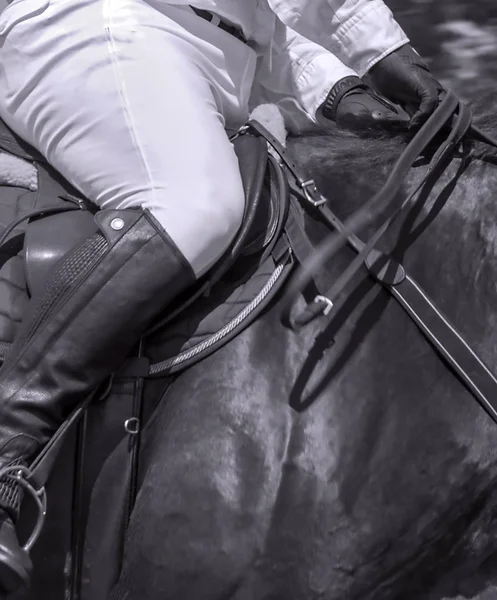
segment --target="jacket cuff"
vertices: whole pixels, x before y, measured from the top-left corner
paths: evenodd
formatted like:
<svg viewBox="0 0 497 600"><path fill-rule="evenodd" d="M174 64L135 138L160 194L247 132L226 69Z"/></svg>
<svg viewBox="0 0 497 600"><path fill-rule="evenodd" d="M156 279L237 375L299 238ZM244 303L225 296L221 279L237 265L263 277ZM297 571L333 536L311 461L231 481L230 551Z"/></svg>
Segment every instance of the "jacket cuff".
<svg viewBox="0 0 497 600"><path fill-rule="evenodd" d="M403 45L409 43L409 39L401 27L395 20L391 11L381 0L371 0L346 21L341 24L333 35L332 45L337 47L338 53L341 59L358 73L361 78L366 73L379 61Z"/></svg>

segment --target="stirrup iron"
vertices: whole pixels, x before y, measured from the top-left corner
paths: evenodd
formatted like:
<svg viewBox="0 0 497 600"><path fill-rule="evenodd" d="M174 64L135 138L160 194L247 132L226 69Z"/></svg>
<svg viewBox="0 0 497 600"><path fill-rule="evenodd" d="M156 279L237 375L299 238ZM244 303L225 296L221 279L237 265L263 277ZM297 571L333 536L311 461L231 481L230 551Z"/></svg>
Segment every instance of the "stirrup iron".
<svg viewBox="0 0 497 600"><path fill-rule="evenodd" d="M20 465L10 465L0 470L0 479L5 477L18 484L31 495L35 502L38 513L37 519L32 532L27 541L22 547L28 554L39 537L43 527L46 517L47 502L46 491L44 485L37 490L30 482L31 471L28 467Z"/></svg>

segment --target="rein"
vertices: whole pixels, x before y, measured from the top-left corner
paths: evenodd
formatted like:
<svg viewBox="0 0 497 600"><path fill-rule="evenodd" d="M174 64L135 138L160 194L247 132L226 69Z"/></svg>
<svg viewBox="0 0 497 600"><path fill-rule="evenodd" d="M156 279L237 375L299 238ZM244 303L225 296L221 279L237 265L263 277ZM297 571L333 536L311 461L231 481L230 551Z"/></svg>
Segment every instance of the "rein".
<svg viewBox="0 0 497 600"><path fill-rule="evenodd" d="M373 249L384 234L400 215L411 208L418 193L429 181L433 173L442 169L469 129L472 117L469 107L462 105L454 95L450 94L439 107L439 111L433 115L433 121L427 121L410 143L397 162L383 188L360 210L356 212L343 228L339 235L332 236L316 249L315 264L303 267L288 291L287 298L295 298L309 282L314 272L327 262L347 243L359 254L325 294L330 303L339 295L364 263L370 272L378 279L379 275L378 268L383 263L383 270L388 260L388 269L391 274L394 265L398 270L400 266ZM368 224L372 216L388 206L400 190L405 177L421 154L452 117L457 109L459 110L454 126L446 140L440 146L430 162L424 175L416 187L402 203L382 224L366 243L362 242L354 232ZM321 312L315 302L294 320L291 315L292 301L286 303L283 312L283 322L295 330L311 321ZM323 206L322 215L329 226L337 218L327 206Z"/></svg>
<svg viewBox="0 0 497 600"><path fill-rule="evenodd" d="M497 422L497 379L455 329L417 283L409 275L401 264L375 249L376 244L400 215L412 208L420 191L441 175L466 135L497 148L497 141L472 125L472 111L452 93L448 92L435 111L411 141L398 160L382 189L344 223L329 209L326 198L318 191L314 181L304 176L281 144L259 123L253 120L248 123L248 128L265 138L278 154L281 160L293 177L290 187L305 210L326 223L334 233L315 249L297 257L301 265L289 285L283 301L282 323L296 332L321 314L328 315L333 311L336 298L364 264L372 278L393 296L453 371L495 422ZM354 233L367 225L379 212L388 207L399 191L406 175L423 152L449 124L448 134L433 156L424 175L413 191L389 215L365 243ZM294 316L292 310L297 298L313 281L313 277L346 243L356 251L357 255L326 293L318 293L301 313Z"/></svg>

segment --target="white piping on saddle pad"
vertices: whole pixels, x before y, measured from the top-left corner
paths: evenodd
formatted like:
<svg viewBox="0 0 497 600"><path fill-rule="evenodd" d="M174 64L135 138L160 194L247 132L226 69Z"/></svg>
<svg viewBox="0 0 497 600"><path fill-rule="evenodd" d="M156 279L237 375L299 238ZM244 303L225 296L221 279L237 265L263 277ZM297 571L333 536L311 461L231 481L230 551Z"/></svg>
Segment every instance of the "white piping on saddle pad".
<svg viewBox="0 0 497 600"><path fill-rule="evenodd" d="M284 118L278 106L274 104L261 104L254 109L250 115L250 119L256 120L262 124L285 148L286 146L287 132L285 125ZM271 155L279 161L280 159L275 150L268 144L268 150Z"/></svg>
<svg viewBox="0 0 497 600"><path fill-rule="evenodd" d="M0 151L0 185L5 185L15 187L21 187L35 192L38 188L38 173L36 167L31 163L18 157Z"/></svg>

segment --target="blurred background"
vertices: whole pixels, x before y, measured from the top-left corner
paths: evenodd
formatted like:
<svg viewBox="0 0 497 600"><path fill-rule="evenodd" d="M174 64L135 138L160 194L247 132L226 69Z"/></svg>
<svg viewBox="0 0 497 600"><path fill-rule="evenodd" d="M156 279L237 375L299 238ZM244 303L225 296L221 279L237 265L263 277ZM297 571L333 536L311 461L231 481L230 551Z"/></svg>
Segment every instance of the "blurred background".
<svg viewBox="0 0 497 600"><path fill-rule="evenodd" d="M394 13L396 18L409 36L412 44L427 61L438 78L462 98L469 101L485 96L494 95L497 112L497 0L384 0Z"/></svg>

